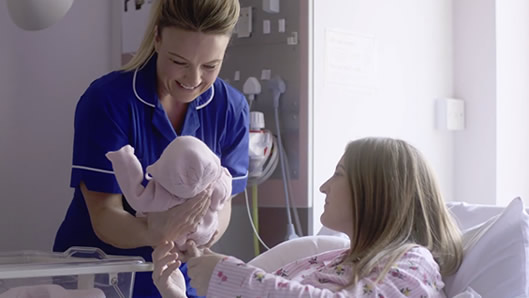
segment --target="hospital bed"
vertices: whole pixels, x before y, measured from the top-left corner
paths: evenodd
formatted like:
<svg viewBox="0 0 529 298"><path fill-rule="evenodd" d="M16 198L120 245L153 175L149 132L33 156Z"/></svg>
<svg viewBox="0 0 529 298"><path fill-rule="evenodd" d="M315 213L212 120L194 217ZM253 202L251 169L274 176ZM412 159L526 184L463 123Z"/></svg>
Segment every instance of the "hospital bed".
<svg viewBox="0 0 529 298"><path fill-rule="evenodd" d="M529 217L520 198L514 198L507 207L463 203L465 202L448 202L447 206L454 216L463 233L464 259L455 275L444 277L446 297L469 298L481 297L486 298L498 298L529 297ZM324 235L302 237L284 242L254 258L249 263L268 272L273 272L284 265L294 260L329 250L349 247L349 240L343 237Z"/></svg>

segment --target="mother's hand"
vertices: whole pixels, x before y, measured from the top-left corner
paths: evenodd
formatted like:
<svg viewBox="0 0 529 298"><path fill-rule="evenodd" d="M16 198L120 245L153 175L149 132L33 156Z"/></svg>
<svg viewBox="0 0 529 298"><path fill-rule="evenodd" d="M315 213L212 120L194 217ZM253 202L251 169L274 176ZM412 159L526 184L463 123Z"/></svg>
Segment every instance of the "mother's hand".
<svg viewBox="0 0 529 298"><path fill-rule="evenodd" d="M152 276L154 283L162 295L162 297L171 297L175 298L182 297L186 297L186 287L185 280L182 273L179 269L181 262L178 258L178 254L174 250L174 243L171 241L166 241L155 248L152 254L152 256L154 267Z"/></svg>
<svg viewBox="0 0 529 298"><path fill-rule="evenodd" d="M197 230L198 225L208 210L210 203L211 189L207 189L193 198L187 200L183 203L163 212L152 212L147 214L147 223L150 240L152 246L156 246L166 240L171 241L183 235L186 235Z"/></svg>
<svg viewBox="0 0 529 298"><path fill-rule="evenodd" d="M226 257L225 255L219 254L212 252L209 248L205 248L201 251L197 248L194 242L188 242L187 248L191 255L195 255L187 261L188 269L188 275L191 279L191 286L195 288L199 296L205 296L207 293L211 277L216 266L220 261Z"/></svg>

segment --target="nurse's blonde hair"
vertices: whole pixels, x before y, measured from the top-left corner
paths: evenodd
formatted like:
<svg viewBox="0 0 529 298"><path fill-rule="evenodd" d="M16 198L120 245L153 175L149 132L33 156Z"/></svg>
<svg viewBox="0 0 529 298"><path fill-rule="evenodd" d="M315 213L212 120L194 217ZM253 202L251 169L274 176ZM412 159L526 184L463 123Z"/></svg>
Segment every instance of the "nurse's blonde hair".
<svg viewBox="0 0 529 298"><path fill-rule="evenodd" d="M352 195L353 207L351 245L349 258L356 263L352 285L368 275L383 260L385 265L377 281L382 280L394 263L408 250L415 245L425 246L431 252L443 275L454 273L458 268L462 260L462 249L461 234L448 211L441 195L433 172L419 151L404 141L390 138L364 138L349 143L344 154L344 165Z"/></svg>
<svg viewBox="0 0 529 298"><path fill-rule="evenodd" d="M240 5L238 0L154 0L152 5L148 24L142 41L139 48L130 61L123 66L121 70L130 71L143 66L155 51L154 46L155 35L161 36L162 29L169 27L175 27L183 30L211 34L231 35L239 17Z"/></svg>

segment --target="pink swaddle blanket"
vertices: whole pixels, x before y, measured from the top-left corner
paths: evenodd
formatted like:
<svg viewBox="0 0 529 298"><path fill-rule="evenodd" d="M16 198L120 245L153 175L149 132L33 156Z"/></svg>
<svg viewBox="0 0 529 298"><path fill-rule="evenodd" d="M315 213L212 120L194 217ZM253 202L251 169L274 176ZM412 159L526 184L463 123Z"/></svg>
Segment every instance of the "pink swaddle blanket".
<svg viewBox="0 0 529 298"><path fill-rule="evenodd" d="M209 210L203 218L196 231L186 236L174 240L177 247L182 248L188 239L192 239L199 245L207 244L218 227L218 211L222 209L224 203L231 195L232 186L231 181L232 176L226 168L221 166L220 159L200 140L191 136L180 136L171 142L165 149L157 161L147 167L145 177L149 181L145 187L142 184L144 175L141 164L134 154L134 147L127 145L116 151L108 152L105 156L111 161L117 181L128 203L138 212L138 217L142 213L164 211L195 196L209 187L213 188Z"/></svg>

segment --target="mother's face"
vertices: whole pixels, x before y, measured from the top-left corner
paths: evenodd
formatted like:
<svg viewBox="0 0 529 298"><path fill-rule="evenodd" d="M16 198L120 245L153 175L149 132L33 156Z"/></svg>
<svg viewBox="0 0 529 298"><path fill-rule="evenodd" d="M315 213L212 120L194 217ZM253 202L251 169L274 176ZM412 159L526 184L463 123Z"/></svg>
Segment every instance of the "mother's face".
<svg viewBox="0 0 529 298"><path fill-rule="evenodd" d="M221 34L209 34L198 32L187 31L173 27L162 28L160 35L156 34L155 39L155 48L158 54L157 63L158 92L161 99L170 96L172 99L182 103L187 103L193 100L208 89L213 84L219 73L223 59L229 40L229 36Z"/></svg>
<svg viewBox="0 0 529 298"><path fill-rule="evenodd" d="M334 173L325 183L320 186L320 191L326 195L324 211L320 218L321 223L325 226L331 229L345 233L351 237L352 229L353 212L352 195L348 180L348 176L344 166L343 156L336 168Z"/></svg>

